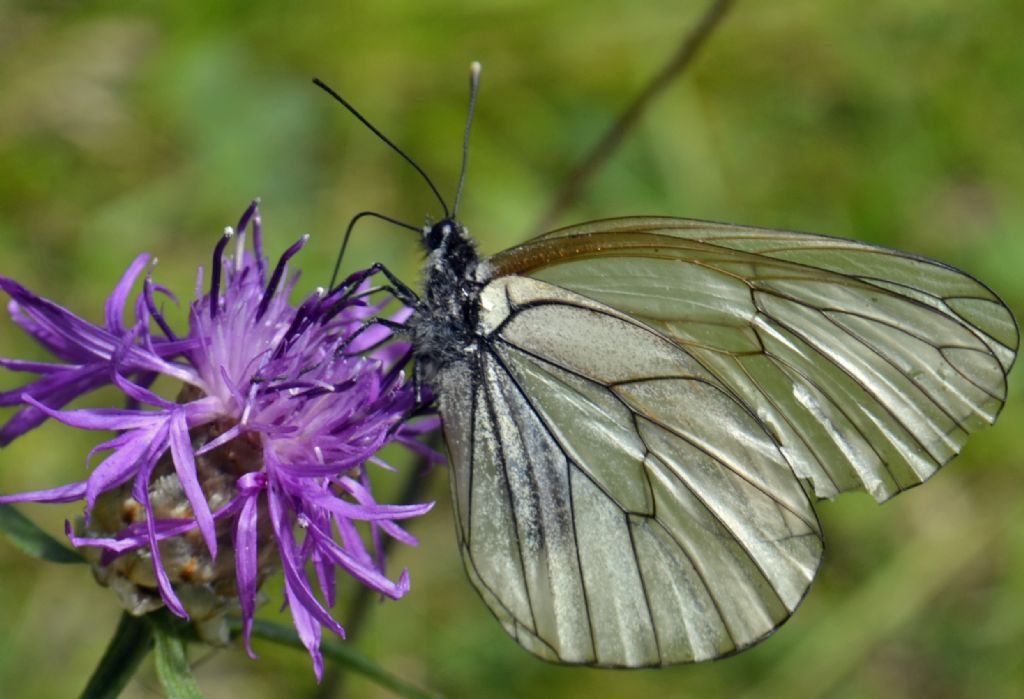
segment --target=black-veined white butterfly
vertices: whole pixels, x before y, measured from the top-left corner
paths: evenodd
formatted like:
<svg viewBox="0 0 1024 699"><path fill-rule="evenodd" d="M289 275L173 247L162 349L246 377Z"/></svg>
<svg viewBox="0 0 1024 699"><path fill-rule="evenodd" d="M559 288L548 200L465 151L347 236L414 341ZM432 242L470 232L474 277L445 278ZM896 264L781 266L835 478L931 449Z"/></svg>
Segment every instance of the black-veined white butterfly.
<svg viewBox="0 0 1024 699"><path fill-rule="evenodd" d="M397 294L416 311L409 321L418 373L435 395L451 460L450 478L458 541L469 579L506 630L528 651L550 661L610 667L643 667L712 659L742 650L767 636L795 611L814 578L822 556L822 532L811 500L863 489L881 502L926 480L958 453L970 433L995 420L1007 395L1006 378L1018 350L1019 328L1004 303L983 283L948 265L898 251L831 237L673 218L635 217L592 222L557 230L490 257L480 257L465 228L439 197L446 216L421 230L428 256L422 295L392 278ZM408 157L334 93L321 84L403 157ZM480 68L474 64L470 117Z"/></svg>

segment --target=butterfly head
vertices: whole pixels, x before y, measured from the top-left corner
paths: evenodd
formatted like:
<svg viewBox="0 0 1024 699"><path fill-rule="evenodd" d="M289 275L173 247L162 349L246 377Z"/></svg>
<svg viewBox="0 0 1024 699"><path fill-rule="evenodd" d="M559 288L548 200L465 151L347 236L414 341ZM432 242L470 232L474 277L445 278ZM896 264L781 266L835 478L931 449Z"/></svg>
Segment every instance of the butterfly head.
<svg viewBox="0 0 1024 699"><path fill-rule="evenodd" d="M428 222L423 228L423 241L428 252L443 251L464 245L470 241L467 229L453 218L447 217L435 223Z"/></svg>
<svg viewBox="0 0 1024 699"><path fill-rule="evenodd" d="M448 285L452 288L440 296L455 293L455 289L468 280L475 279L479 260L475 244L467 229L452 216L447 216L436 222L429 221L422 229L422 240L427 253L428 284L432 280L442 285Z"/></svg>

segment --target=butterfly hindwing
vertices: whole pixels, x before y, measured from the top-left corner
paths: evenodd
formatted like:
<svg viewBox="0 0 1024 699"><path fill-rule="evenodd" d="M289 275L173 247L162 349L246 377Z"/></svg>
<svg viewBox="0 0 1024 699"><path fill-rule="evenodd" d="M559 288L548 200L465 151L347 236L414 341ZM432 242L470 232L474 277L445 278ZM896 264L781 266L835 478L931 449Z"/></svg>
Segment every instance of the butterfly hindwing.
<svg viewBox="0 0 1024 699"><path fill-rule="evenodd" d="M473 583L507 630L527 649L549 660L590 665L636 667L702 660L728 654L760 640L786 619L805 594L821 558L820 529L805 492L764 424L691 353L627 316L578 294L532 279L510 276L493 280L481 293L480 337L472 361L453 365L437 376L442 416L452 459L452 487L461 552Z"/></svg>
<svg viewBox="0 0 1024 699"><path fill-rule="evenodd" d="M664 218L634 218L599 221L551 233L491 258L496 274L525 273L613 307L667 336L697 359L772 429L797 475L810 480L818 497L829 497L849 489L865 489L880 501L927 479L960 450L969 434L994 421L1006 397L1006 376L1018 348L1018 330L1012 315L994 293L972 277L940 263L891 250L831 237Z"/></svg>

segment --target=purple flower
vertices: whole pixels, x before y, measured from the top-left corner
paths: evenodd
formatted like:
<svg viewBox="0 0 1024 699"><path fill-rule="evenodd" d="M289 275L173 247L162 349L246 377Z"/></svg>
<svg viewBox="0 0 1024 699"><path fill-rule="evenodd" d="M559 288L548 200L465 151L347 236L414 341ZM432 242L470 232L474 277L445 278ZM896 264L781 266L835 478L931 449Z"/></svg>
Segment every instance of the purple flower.
<svg viewBox="0 0 1024 699"><path fill-rule="evenodd" d="M382 594L399 599L409 588L408 570L395 581L386 577L380 543L384 534L411 545L417 542L395 522L426 513L433 505L386 505L374 501L366 467L385 444L396 441L430 457L435 457L417 438L437 426L436 418L406 422L416 400L400 369L409 357L409 345L391 341L391 331L379 324L356 331L384 306L367 302L367 273L356 274L330 292L319 290L295 306L288 301L299 275L288 273L288 261L304 245L306 237L289 248L272 271L262 254L257 201L242 215L236 235L229 228L215 247L208 293L202 294L202 268L186 336L175 335L157 306L158 296L175 297L153 282L148 256L142 254L130 265L106 303L105 325L94 325L2 276L0 286L12 299L8 307L15 322L61 361L50 363L0 359L0 367L40 375L21 388L0 394L0 405L22 407L0 430L2 445L52 418L76 428L116 432L88 455L105 454L86 480L52 489L2 496L0 502L64 502L85 499L84 518L67 532L74 545L88 548L98 576L115 590L128 610L141 614L163 604L180 616L194 619L207 636L224 633L223 612L240 607L247 652L259 586L276 568L283 570L285 597L299 635L311 654L318 679L324 667L319 647L322 626L343 637L344 629L326 610L335 603L335 578L338 568ZM128 399L125 408L62 409L72 400L108 383L117 386ZM161 375L183 386L175 400L168 400L150 389ZM134 301L134 323L125 318L131 290L148 266L142 289ZM245 233L251 222L253 253L246 250ZM402 322L410 312L405 308L390 319Z"/></svg>

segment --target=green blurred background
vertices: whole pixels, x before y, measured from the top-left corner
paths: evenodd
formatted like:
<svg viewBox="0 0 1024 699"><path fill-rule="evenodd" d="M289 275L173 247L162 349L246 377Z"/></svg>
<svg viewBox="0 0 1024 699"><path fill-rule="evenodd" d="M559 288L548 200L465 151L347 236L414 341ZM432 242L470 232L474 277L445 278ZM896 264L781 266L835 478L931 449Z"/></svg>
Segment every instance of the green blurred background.
<svg viewBox="0 0 1024 699"><path fill-rule="evenodd" d="M262 197L267 246L273 256L306 231L314 237L300 257L307 289L325 283L341 232L351 214L369 207L415 223L438 208L415 174L309 82L316 74L336 87L425 166L449 197L458 171L468 63L478 58L485 68L462 216L487 253L515 244L530 233L568 171L673 50L705 4L675 0L463 1L139 3L15 2L0 1L0 270L96 321L115 278L140 250L159 256L158 279L189 298L196 264L207 264L214 240L255 195ZM628 214L669 214L830 233L906 249L956 264L985 280L1020 314L1024 306L1024 4L1013 0L904 0L885 2L799 0L785 3L739 2L693 67L653 108L561 222ZM392 564L411 568L413 590L403 601L376 605L356 644L401 677L458 697L711 697L1017 697L1024 691L1023 379L1017 370L1001 422L973 438L962 456L926 485L880 508L865 494L819 506L828 541L825 564L806 602L774 638L736 657L703 665L629 672L560 668L534 659L506 637L464 577L455 547L444 468L431 474L430 493L440 504L413 527L422 545L397 553ZM86 568L37 563L0 540L0 694L6 697L68 697L81 690L120 615L112 594L96 586ZM257 663L236 649L197 654L199 682L211 697L315 697L315 685L306 655L261 644ZM0 453L0 491L48 487L82 477L89 436L48 424ZM380 259L410 280L416 276L419 248L403 231L368 223L352 242L349 270ZM0 356L42 357L5 319L0 326ZM78 507L22 507L55 536ZM382 697L389 693L357 678L347 678L339 696ZM125 696L150 697L160 691L147 667ZM280 587L271 584L267 618L275 618ZM395 487L401 476L382 474L381 487ZM0 389L17 385L10 375L1 375Z"/></svg>

